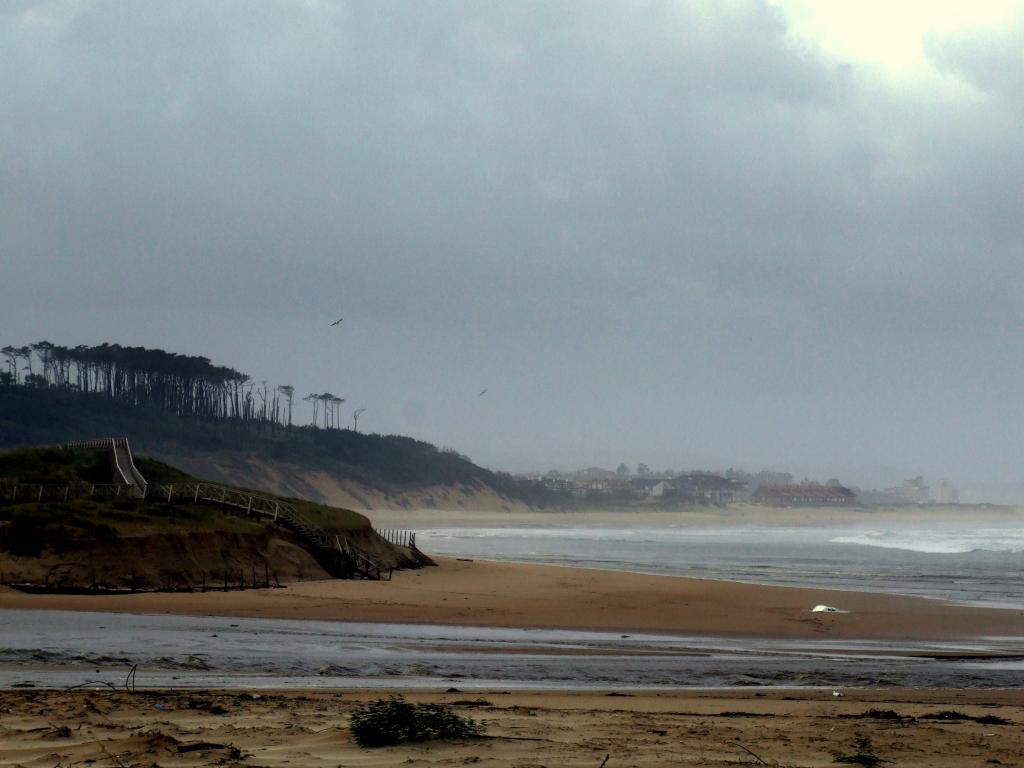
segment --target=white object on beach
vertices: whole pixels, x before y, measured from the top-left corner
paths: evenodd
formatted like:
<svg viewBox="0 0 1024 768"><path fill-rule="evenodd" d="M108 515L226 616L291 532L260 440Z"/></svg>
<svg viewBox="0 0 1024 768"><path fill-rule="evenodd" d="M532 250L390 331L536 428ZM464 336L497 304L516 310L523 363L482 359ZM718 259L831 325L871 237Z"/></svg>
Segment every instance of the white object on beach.
<svg viewBox="0 0 1024 768"><path fill-rule="evenodd" d="M837 613L849 613L849 611L842 610L828 605L819 604L815 606L812 610L812 612Z"/></svg>
<svg viewBox="0 0 1024 768"><path fill-rule="evenodd" d="M832 696L835 697L842 697L843 695L842 693L836 690L832 690Z"/></svg>

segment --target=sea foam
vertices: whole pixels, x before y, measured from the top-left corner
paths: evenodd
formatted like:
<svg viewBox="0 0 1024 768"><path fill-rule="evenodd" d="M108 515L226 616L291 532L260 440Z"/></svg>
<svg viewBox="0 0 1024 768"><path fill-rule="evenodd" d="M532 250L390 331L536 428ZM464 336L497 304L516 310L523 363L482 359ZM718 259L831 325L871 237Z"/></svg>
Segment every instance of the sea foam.
<svg viewBox="0 0 1024 768"><path fill-rule="evenodd" d="M905 529L890 530L869 530L831 538L830 543L903 550L927 554L962 554L974 552L988 552L1015 553L1024 552L1024 532L1020 529L976 529L972 530L956 529L939 530L931 529Z"/></svg>

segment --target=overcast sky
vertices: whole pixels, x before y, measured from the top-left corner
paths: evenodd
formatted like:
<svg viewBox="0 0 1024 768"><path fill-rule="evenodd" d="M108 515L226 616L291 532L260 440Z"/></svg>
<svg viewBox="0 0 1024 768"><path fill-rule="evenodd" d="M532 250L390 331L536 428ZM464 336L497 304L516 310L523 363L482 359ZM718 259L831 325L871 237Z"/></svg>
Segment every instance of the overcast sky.
<svg viewBox="0 0 1024 768"><path fill-rule="evenodd" d="M908 474L1007 482L1024 479L1024 9L1014 2L413 2L294 0L252 2L5 2L0 10L0 341L140 345L202 355L300 393L331 391L365 410L360 428L410 435L459 450L485 465L514 471L645 462L656 468L775 468L882 484Z"/></svg>

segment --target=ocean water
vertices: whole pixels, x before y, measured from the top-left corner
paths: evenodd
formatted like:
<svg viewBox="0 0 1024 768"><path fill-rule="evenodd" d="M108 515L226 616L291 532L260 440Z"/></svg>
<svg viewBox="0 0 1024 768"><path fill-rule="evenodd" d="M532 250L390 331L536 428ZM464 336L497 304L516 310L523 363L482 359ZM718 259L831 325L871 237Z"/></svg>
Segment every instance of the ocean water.
<svg viewBox="0 0 1024 768"><path fill-rule="evenodd" d="M614 527L598 525L538 527L439 527L418 529L416 542L425 552L453 556L592 567L703 578L833 589L889 592L940 598L959 602L1024 608L1024 527L915 526L855 527L738 527L700 528L681 526Z"/></svg>

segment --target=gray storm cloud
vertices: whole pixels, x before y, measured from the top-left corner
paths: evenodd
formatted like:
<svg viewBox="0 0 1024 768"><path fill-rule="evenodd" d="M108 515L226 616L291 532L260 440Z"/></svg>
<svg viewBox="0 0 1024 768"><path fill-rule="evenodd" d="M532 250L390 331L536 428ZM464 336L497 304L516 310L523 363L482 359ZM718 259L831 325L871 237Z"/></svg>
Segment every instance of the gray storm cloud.
<svg viewBox="0 0 1024 768"><path fill-rule="evenodd" d="M660 466L882 468L1004 480L1019 480L1022 264L1022 28L927 41L927 55L952 85L948 90L895 86L792 35L782 10L764 3L544 3L228 2L131 4L98 2L6 3L0 10L0 291L5 343L116 341L200 354L301 391L331 390L368 409L360 425L448 444L491 466L513 469L644 461ZM326 325L344 314L341 332Z"/></svg>

